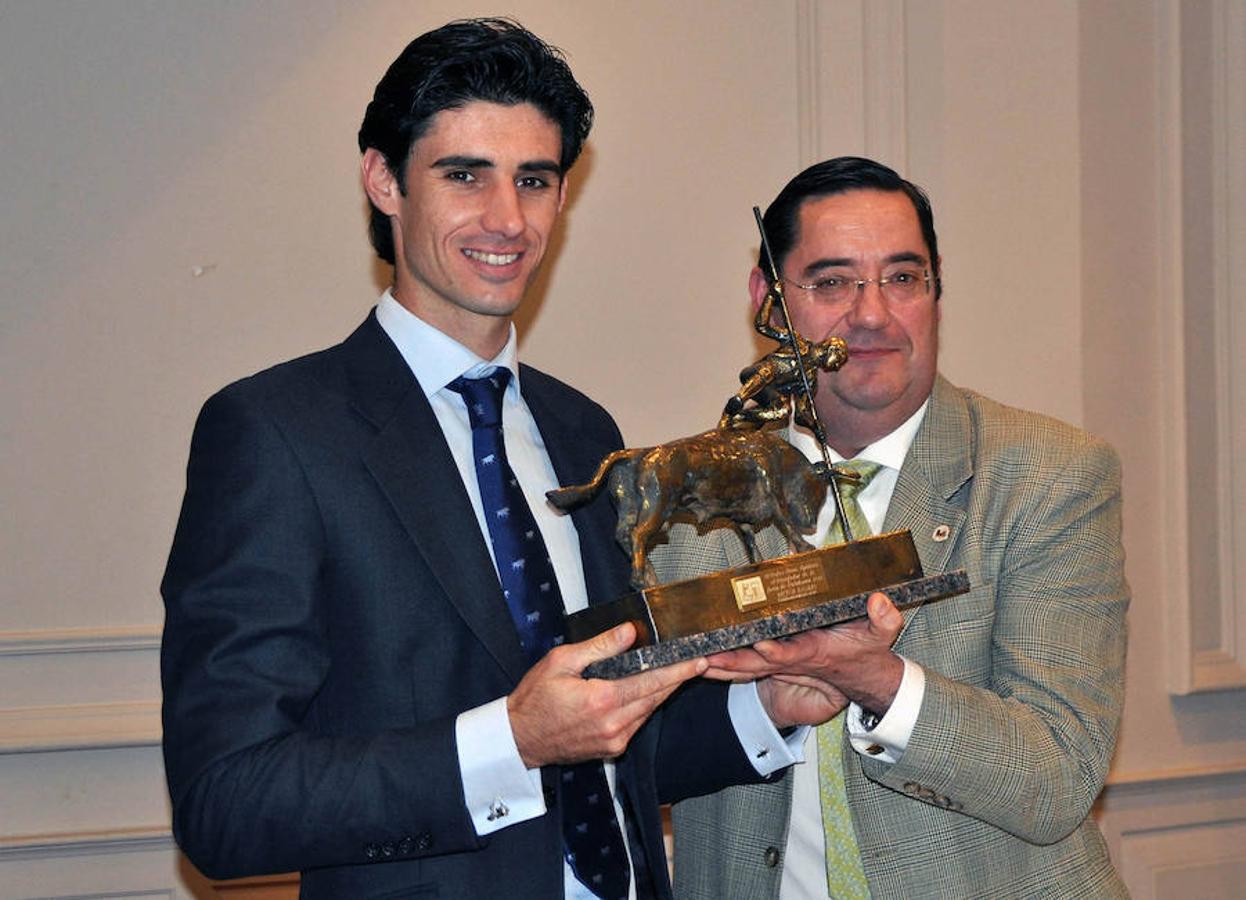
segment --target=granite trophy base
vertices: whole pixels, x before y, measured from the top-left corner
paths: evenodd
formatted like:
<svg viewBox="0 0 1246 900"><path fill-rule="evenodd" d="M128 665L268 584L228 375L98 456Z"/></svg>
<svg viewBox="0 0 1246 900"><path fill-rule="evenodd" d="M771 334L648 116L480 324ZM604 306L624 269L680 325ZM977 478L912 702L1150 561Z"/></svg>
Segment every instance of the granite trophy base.
<svg viewBox="0 0 1246 900"><path fill-rule="evenodd" d="M899 531L778 558L696 578L645 589L608 604L594 606L568 617L567 640L581 641L629 620L637 626L637 640L629 651L586 667L584 677L613 679L670 664L865 616L869 594L882 591L900 608L968 592L968 577L962 570L925 577L909 531Z"/></svg>

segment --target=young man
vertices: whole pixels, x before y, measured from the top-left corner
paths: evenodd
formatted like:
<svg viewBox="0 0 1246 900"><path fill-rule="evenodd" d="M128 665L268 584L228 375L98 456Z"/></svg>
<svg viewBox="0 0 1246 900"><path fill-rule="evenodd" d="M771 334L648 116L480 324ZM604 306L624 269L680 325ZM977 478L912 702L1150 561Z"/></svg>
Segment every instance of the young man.
<svg viewBox="0 0 1246 900"><path fill-rule="evenodd" d="M824 374L815 402L836 461L845 460L868 481L851 500L871 533L910 529L927 575L965 568L972 591L909 611L899 640L839 626L710 658L712 676L739 678L802 678L837 691L847 712L810 735L804 764L780 783L735 788L679 804L675 812L675 883L681 899L785 898L1125 897L1089 812L1104 783L1117 735L1123 690L1126 591L1121 543L1119 462L1107 444L1055 420L1010 408L948 383L937 374L941 266L930 203L922 191L886 167L857 157L816 164L792 180L768 209L765 224L797 330L812 341L838 337L847 342L849 361L836 373ZM684 578L740 562L743 552L722 532L708 541L682 531L653 560L661 578ZM749 279L755 309L770 287L760 267ZM809 433L793 428L789 438L814 458L820 457ZM830 505L820 518L817 539L831 531ZM775 534L767 535L771 555L787 551Z"/></svg>
<svg viewBox="0 0 1246 900"><path fill-rule="evenodd" d="M186 496L162 589L167 610L163 655L165 754L176 838L196 865L217 878L301 869L303 897L637 897L669 897L658 802L767 776L792 756L753 695L730 701L720 685L691 684L658 713L658 706L706 665L697 660L611 682L581 678L585 665L625 650L635 635L627 624L581 645L562 643L562 614L626 592L628 562L613 542L614 514L605 499L563 518L543 502L549 488L584 481L622 440L609 414L572 388L517 362L512 316L536 272L565 199L567 175L591 126L592 107L559 53L510 21L455 22L415 39L380 81L358 136L374 246L394 268L393 286L346 342L228 386L204 405L192 443ZM768 703L778 725L798 721L781 702Z"/></svg>

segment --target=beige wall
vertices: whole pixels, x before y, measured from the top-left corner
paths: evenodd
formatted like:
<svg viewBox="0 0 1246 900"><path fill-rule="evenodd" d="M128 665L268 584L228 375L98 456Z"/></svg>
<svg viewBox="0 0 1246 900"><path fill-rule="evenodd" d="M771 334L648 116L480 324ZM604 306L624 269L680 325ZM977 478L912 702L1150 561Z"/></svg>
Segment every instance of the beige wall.
<svg viewBox="0 0 1246 900"><path fill-rule="evenodd" d="M584 388L614 411L631 444L663 440L710 426L740 367L755 355L744 287L756 245L750 206L764 205L799 166L840 152L869 153L899 166L932 193L946 273L942 368L953 380L1078 423L1113 440L1125 461L1128 570L1134 592L1125 730L1101 814L1114 854L1137 896L1214 896L1246 872L1246 716L1243 701L1246 608L1221 578L1233 505L1207 484L1233 484L1232 425L1243 418L1232 369L1216 363L1217 336L1240 329L1242 296L1216 266L1241 240L1232 211L1218 219L1217 161L1244 141L1217 72L1236 72L1246 41L1240 2L931 0L577 3L516 0L504 9L565 50L597 106L598 125L573 178L570 208L521 333L524 357ZM448 2L0 3L0 430L0 897L167 889L177 896L204 890L171 853L158 747L158 583L175 518L192 418L209 391L267 364L338 340L368 311L383 275L369 257L354 135L371 87L408 38L448 19L499 7ZM1211 462L1215 477L1186 479L1189 457Z"/></svg>

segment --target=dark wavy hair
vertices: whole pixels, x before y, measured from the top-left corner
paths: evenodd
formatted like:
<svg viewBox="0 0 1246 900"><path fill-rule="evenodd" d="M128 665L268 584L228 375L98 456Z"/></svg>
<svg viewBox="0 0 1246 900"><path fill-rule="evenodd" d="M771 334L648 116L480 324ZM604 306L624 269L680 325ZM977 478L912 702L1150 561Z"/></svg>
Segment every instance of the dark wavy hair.
<svg viewBox="0 0 1246 900"><path fill-rule="evenodd" d="M941 297L942 288L937 238L933 222L933 211L927 194L919 187L903 178L889 167L867 158L844 156L813 164L789 181L764 213L763 223L777 268L781 271L787 256L798 241L799 210L806 201L860 189L904 193L913 203L926 244L934 278L936 300ZM765 273L770 271L763 250L759 255L759 265Z"/></svg>
<svg viewBox="0 0 1246 900"><path fill-rule="evenodd" d="M433 117L442 110L461 107L475 100L508 105L530 103L561 128L561 170L565 173L578 157L593 122L593 107L586 93L573 76L563 54L512 20L497 18L458 20L419 36L407 46L382 77L367 108L358 136L360 152L372 147L380 152L404 195L406 166L413 144L428 131ZM390 219L372 204L369 236L378 255L391 265L395 261Z"/></svg>

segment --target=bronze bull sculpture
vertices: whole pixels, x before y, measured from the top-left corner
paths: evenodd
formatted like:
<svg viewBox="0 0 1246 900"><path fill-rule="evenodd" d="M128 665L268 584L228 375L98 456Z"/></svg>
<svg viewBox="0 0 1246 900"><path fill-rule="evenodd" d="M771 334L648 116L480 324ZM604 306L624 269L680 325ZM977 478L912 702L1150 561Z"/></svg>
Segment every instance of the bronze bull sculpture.
<svg viewBox="0 0 1246 900"><path fill-rule="evenodd" d="M798 551L813 549L800 533L812 531L826 496L829 473L825 463L810 463L801 452L773 433L756 430L713 430L658 446L615 451L602 461L592 481L547 492L547 497L559 510L567 510L588 501L607 484L617 509L616 539L632 560L631 584L638 590L656 585L656 576L646 557L650 541L678 510L690 512L699 524L718 518L729 519L744 542L752 559L757 560L753 531L774 523Z"/></svg>

